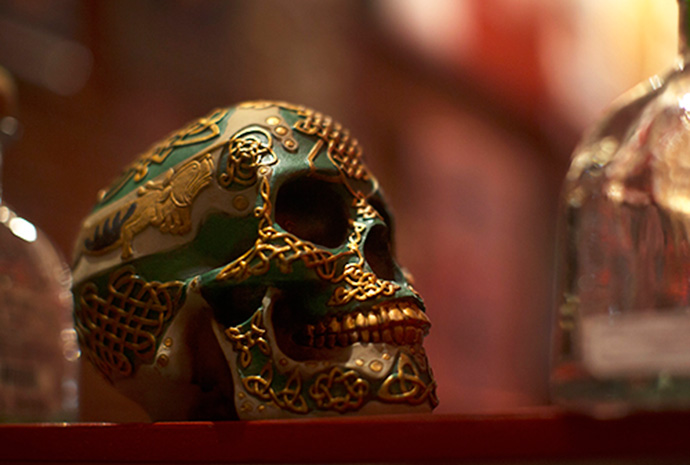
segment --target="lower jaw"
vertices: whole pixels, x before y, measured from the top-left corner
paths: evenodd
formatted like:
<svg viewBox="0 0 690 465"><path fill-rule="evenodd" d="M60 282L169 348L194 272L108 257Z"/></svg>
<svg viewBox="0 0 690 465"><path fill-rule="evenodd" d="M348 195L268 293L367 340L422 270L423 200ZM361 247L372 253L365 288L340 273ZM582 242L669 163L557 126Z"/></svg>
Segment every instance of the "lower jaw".
<svg viewBox="0 0 690 465"><path fill-rule="evenodd" d="M272 322L273 307L269 304L258 310L252 324L226 330L225 348L229 339L234 349L225 351L235 382L235 402L240 419L283 418L317 416L429 412L435 405L435 383L432 379L421 342L409 345L397 345L385 343L356 343L346 347L323 350L299 346L274 330ZM390 385L400 373L404 373L406 384L415 390L411 393L400 392L400 387ZM255 341L248 350L238 342L240 336L244 336L244 341Z"/></svg>

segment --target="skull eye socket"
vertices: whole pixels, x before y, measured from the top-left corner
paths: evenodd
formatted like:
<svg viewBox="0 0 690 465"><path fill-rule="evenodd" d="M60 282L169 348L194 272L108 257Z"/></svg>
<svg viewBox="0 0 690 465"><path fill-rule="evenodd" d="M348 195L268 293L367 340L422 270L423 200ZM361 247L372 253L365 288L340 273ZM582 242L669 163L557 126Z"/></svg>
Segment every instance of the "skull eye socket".
<svg viewBox="0 0 690 465"><path fill-rule="evenodd" d="M370 205L380 214L385 223L388 228L388 240L391 245L391 252L394 248L394 224L393 219L384 201L380 196L380 193L376 193L378 194L372 197L367 200Z"/></svg>
<svg viewBox="0 0 690 465"><path fill-rule="evenodd" d="M302 239L325 247L334 248L344 243L348 233L348 208L339 194L335 191L333 184L320 180L305 178L302 178L289 182L282 186L277 194L275 220L286 231Z"/></svg>
<svg viewBox="0 0 690 465"><path fill-rule="evenodd" d="M364 247L364 255L367 262L377 277L387 280L394 280L398 278L397 271L398 269L393 258L392 245L390 234L390 230L385 226L381 225L377 225L372 228L367 237Z"/></svg>

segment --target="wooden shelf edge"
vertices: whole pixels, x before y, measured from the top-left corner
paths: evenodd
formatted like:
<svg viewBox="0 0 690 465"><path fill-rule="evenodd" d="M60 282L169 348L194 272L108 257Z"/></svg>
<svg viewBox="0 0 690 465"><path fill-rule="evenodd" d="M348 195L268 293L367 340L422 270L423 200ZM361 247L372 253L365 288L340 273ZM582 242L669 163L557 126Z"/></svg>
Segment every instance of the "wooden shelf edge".
<svg viewBox="0 0 690 465"><path fill-rule="evenodd" d="M107 424L21 424L0 426L0 462L79 463L119 462L154 463L187 463L250 462L254 463L423 462L475 461L509 459L569 459L627 457L690 457L690 444L686 438L690 427L690 413L642 414L614 420L600 420L566 414L554 408L541 408L526 411L496 415L426 415L240 422L194 422Z"/></svg>

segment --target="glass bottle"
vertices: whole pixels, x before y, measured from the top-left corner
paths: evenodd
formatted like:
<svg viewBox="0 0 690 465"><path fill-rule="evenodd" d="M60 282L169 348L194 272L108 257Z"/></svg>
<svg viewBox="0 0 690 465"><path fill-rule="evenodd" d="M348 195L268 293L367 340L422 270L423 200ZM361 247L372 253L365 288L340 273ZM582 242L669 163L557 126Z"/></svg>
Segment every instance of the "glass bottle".
<svg viewBox="0 0 690 465"><path fill-rule="evenodd" d="M47 237L31 223L14 212L0 195L0 422L38 422L75 420L77 409L77 362L79 352L71 320L72 300L70 290L71 282L70 271ZM0 112L0 167L2 163L3 150L17 134L19 126L17 120Z"/></svg>
<svg viewBox="0 0 690 465"><path fill-rule="evenodd" d="M679 0L680 50L677 64L663 76L654 77L632 89L615 102L605 117L587 132L576 149L564 185L560 216L559 259L557 267L557 295L551 388L553 400L563 406L600 417L620 416L633 411L678 410L690 408L690 69L687 65L690 55L690 0Z"/></svg>

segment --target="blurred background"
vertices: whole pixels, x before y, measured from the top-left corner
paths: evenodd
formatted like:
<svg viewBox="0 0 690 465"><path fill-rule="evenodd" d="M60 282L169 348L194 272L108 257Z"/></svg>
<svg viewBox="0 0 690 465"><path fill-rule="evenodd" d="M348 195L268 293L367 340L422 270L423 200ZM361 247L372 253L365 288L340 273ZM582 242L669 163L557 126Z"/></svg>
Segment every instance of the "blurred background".
<svg viewBox="0 0 690 465"><path fill-rule="evenodd" d="M81 220L95 203L97 191L109 183L126 163L169 132L216 107L250 99L278 99L307 105L338 119L361 141L369 165L378 177L396 214L398 259L413 273L434 325L426 344L439 386L439 414L513 410L548 403L547 391L552 275L558 194L572 151L582 131L624 90L673 65L677 48L676 0L263 0L203 1L181 0L0 0L0 63L15 79L18 98L8 106L23 125L22 138L4 155L3 199L44 231L68 260ZM122 420L124 413L93 396L83 399L95 419Z"/></svg>

